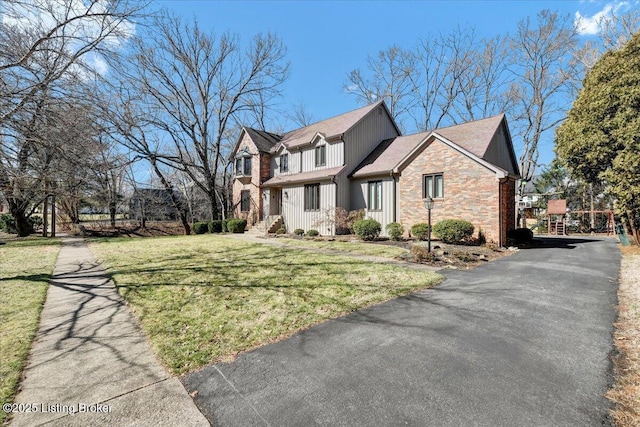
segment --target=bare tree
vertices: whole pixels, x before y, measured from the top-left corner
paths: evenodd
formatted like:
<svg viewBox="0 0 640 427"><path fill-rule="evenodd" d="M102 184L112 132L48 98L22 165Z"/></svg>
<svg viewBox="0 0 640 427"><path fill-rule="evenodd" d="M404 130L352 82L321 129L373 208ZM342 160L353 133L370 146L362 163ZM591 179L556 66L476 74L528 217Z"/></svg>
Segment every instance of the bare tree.
<svg viewBox="0 0 640 427"><path fill-rule="evenodd" d="M19 236L26 236L30 231L29 218L41 202L49 195L63 188L60 182L61 161L72 159L76 145L64 145L78 143L79 137L70 117L82 116L80 105L84 105L83 100L77 98L79 86L86 82L102 63L100 57L116 49L120 41L132 32L131 20L140 10L144 3L126 0L77 2L70 0L41 0L35 1L7 0L2 3L2 19L0 23L0 188L15 219ZM71 180L63 183L69 187L75 185Z"/></svg>
<svg viewBox="0 0 640 427"><path fill-rule="evenodd" d="M412 108L414 100L413 93L414 89L411 76L416 70L416 59L413 52L401 48L397 45L393 45L385 50L381 51L375 56L368 56L366 60L367 66L366 75L359 68L351 71L344 86L345 91L355 96L358 101L363 104L370 104L381 100L385 100L391 114L398 125L402 128L403 117Z"/></svg>
<svg viewBox="0 0 640 427"><path fill-rule="evenodd" d="M40 0L36 1L4 0L2 7L3 18L0 23L0 126L52 84L73 74L80 74L93 69L101 62L100 55L109 54L126 38L132 34L134 25L132 21L146 5L145 1L131 0L117 0L106 2L99 0L92 0L81 2L70 0Z"/></svg>
<svg viewBox="0 0 640 427"><path fill-rule="evenodd" d="M305 127L313 123L314 119L313 114L309 110L307 106L304 101L300 101L292 106L291 111L292 111L289 117L296 125L301 127Z"/></svg>
<svg viewBox="0 0 640 427"><path fill-rule="evenodd" d="M471 62L471 66L459 75L459 84L460 90L459 95L453 101L452 109L455 113L452 119L456 124L460 121L470 121L487 117L503 112L507 108L509 100L502 92L508 81L508 63L507 58L508 52L506 38L497 36L491 39L484 39L477 43L470 43L471 49L464 49L464 53Z"/></svg>
<svg viewBox="0 0 640 427"><path fill-rule="evenodd" d="M401 124L412 119L414 129L421 131L437 128L444 124L453 124L482 117L502 111L507 101L501 90L507 79L506 43L504 38L498 37L487 40L477 40L474 29L464 29L459 27L446 34L425 37L414 50L405 50L395 45L373 57L368 57L366 70L355 69L350 73L344 87L347 92L355 96L361 103L366 104L382 99L386 101L395 120Z"/></svg>
<svg viewBox="0 0 640 427"><path fill-rule="evenodd" d="M577 74L577 64L572 55L577 43L577 33L569 16L561 17L556 13L544 9L537 16L534 22L528 18L519 22L517 33L511 38L510 45L513 54L511 61L510 70L514 77L508 93L512 103L509 111L514 134L521 139L522 146L519 162L522 184L518 190L518 195L523 196L524 184L533 177L539 156L539 144L545 132L554 129L564 118L567 110L570 106L567 94L571 92L573 82Z"/></svg>
<svg viewBox="0 0 640 427"><path fill-rule="evenodd" d="M192 181L208 198L211 218L219 217L219 202L222 196L219 178L222 174L229 153L223 152L228 135L227 130L244 114L268 107L264 100L272 100L280 96L280 87L288 75L288 64L284 62L286 50L279 38L272 34L256 35L244 49L241 44L239 37L228 33L218 37L201 29L197 22L186 23L177 17L164 14L155 20L146 33L136 40L134 54L123 68L121 75L127 77L123 85L131 88L143 107L137 110L148 127L164 137L152 151L143 155L154 164L162 164L187 174Z"/></svg>
<svg viewBox="0 0 640 427"><path fill-rule="evenodd" d="M631 9L625 13L620 13L614 12L610 15L601 17L598 23L600 30L600 38L602 42L602 46L605 51L610 50L617 50L624 46L640 28L640 11L637 9Z"/></svg>

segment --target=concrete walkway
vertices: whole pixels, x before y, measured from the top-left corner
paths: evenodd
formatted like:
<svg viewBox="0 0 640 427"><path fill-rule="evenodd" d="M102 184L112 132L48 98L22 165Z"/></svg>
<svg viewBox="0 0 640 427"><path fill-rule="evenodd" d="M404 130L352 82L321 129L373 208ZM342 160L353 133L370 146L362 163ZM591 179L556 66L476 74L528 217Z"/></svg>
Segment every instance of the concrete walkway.
<svg viewBox="0 0 640 427"><path fill-rule="evenodd" d="M158 362L137 322L82 239L65 237L56 265L41 317L39 331L33 346L16 403L25 405L22 411L13 414L12 426L117 426L209 426L208 422L198 410L178 379L170 376Z"/></svg>

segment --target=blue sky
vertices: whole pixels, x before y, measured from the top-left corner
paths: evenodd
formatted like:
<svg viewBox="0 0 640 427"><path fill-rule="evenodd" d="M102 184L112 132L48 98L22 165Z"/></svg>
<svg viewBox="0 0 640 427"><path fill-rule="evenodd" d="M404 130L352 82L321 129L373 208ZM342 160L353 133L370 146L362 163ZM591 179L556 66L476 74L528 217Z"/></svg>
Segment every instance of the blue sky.
<svg viewBox="0 0 640 427"><path fill-rule="evenodd" d="M529 16L533 18L543 8L570 15L574 20L578 13L583 19L583 37L592 37L597 29L592 19L617 8L639 7L637 0L626 2L588 1L322 1L260 1L156 0L156 5L167 8L186 17L195 16L201 26L221 33L228 30L241 35L245 40L259 32L275 31L287 46L291 65L291 75L285 87L281 108L286 111L291 104L303 102L317 121L359 107L354 97L344 92L343 85L350 71L359 67L364 68L366 57L395 44L404 47L413 47L419 39L431 34L446 33L456 26L475 28L479 37L487 37L514 32L518 21ZM548 163L553 157L553 135L550 131L542 143L540 163Z"/></svg>

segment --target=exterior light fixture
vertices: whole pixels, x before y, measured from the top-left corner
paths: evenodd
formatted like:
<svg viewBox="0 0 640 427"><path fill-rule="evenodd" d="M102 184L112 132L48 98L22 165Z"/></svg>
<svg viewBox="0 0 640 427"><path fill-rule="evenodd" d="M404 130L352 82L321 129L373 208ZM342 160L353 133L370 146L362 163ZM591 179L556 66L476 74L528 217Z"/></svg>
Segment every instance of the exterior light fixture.
<svg viewBox="0 0 640 427"><path fill-rule="evenodd" d="M427 197L423 199L424 205L428 212L428 251L430 254L431 250L431 210L433 209L434 205L434 200L429 196L427 196Z"/></svg>

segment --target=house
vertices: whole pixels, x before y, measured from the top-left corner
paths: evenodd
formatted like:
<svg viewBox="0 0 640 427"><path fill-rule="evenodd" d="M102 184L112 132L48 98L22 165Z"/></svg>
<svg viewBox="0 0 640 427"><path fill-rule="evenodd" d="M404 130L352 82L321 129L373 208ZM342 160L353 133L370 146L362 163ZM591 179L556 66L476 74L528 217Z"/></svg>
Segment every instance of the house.
<svg viewBox="0 0 640 427"><path fill-rule="evenodd" d="M453 218L468 220L490 240L505 244L507 230L515 227L515 185L519 172L506 119L503 115L403 137L383 101L280 135L243 127L233 152L234 166L233 196L236 216L246 218L250 226L264 220L268 223L283 221L288 229L317 229L322 235L336 234L335 207L351 210L366 209L366 216L378 220L383 227L392 222L400 222L408 231L412 224L428 221L423 199L428 196L435 200L431 222Z"/></svg>

